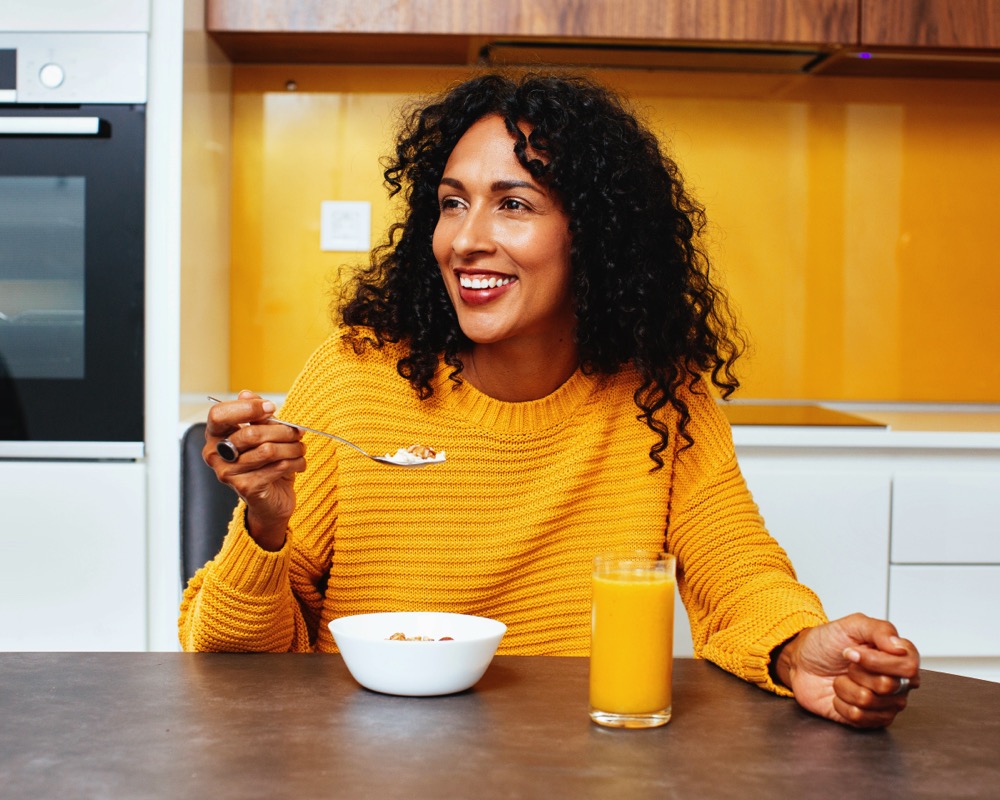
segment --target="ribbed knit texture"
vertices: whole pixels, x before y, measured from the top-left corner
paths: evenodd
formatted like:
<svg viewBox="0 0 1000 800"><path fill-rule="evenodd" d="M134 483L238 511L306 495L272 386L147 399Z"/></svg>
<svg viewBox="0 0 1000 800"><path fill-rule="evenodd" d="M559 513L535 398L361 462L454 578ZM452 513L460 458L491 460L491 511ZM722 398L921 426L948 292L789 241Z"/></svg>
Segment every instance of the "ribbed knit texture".
<svg viewBox="0 0 1000 800"><path fill-rule="evenodd" d="M308 470L296 480L297 505L283 550L273 553L261 551L245 531L243 503L237 507L221 553L191 580L181 606L180 639L185 650L335 651L327 623L338 616L379 611L438 610L490 616L508 624L499 653L585 656L589 651L591 559L598 552L624 548L667 549L679 558L679 589L691 621L696 654L771 690L767 661L772 648L804 628L826 622L819 599L796 580L784 551L769 537L737 465L728 422L708 395L688 394L694 447L677 453L677 435L662 471L650 472L649 448L656 438L636 416L633 394L638 378L631 370L609 378L576 373L552 395L537 401L510 404L490 399L466 383L456 386L443 365L436 378L434 396L422 402L395 370L400 347L357 353L334 335L317 350L294 385L281 412L282 418L337 433L380 455L417 442L447 451L445 464L406 471L376 464L331 440L306 434Z"/></svg>

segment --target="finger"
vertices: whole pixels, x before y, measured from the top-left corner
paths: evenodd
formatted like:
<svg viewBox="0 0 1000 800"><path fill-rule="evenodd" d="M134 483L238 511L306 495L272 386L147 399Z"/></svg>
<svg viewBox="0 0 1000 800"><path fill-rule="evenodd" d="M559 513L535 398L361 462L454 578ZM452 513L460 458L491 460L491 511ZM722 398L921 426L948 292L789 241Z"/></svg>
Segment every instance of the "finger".
<svg viewBox="0 0 1000 800"><path fill-rule="evenodd" d="M299 430L278 424L242 424L224 439L206 435L206 443L202 451L203 459L215 472L220 481L235 488L234 477L259 469L271 463L285 460L302 462L290 468L291 472L303 471L300 464L304 464L305 446L301 441L302 434Z"/></svg>
<svg viewBox="0 0 1000 800"><path fill-rule="evenodd" d="M896 693L899 683L899 679L879 676L889 682L887 686L892 686L892 690L879 691L872 688L864 682L858 682L851 673L835 679L833 687L835 695L845 703L863 710L878 711L893 711L897 713L907 706L908 698L908 692Z"/></svg>
<svg viewBox="0 0 1000 800"><path fill-rule="evenodd" d="M267 504L269 497L273 494L275 486L283 482L294 482L296 473L303 472L307 466L304 458L289 458L277 460L252 468L248 468L240 463L225 466L216 472L219 480L232 488L243 499L252 504L262 500Z"/></svg>
<svg viewBox="0 0 1000 800"><path fill-rule="evenodd" d="M902 654L903 640L899 637L898 632L894 625L889 621L870 617L860 613L855 613L836 621L854 644L861 646L867 645L888 652Z"/></svg>
<svg viewBox="0 0 1000 800"><path fill-rule="evenodd" d="M849 662L849 669L858 681L880 693L891 693L899 687L898 679L904 677L910 680L912 689L919 686L919 654L913 643L894 635L888 643L890 651L868 646L858 646L845 649L844 656Z"/></svg>
<svg viewBox="0 0 1000 800"><path fill-rule="evenodd" d="M305 459L289 459L273 462L252 471L233 474L227 477L226 483L232 487L240 497L249 502L262 498L266 500L275 483L285 480L293 480L295 474L304 471L306 464Z"/></svg>
<svg viewBox="0 0 1000 800"><path fill-rule="evenodd" d="M206 430L206 440L213 438L220 439L228 436L234 432L241 426L253 422L264 421L277 411L274 403L251 392L245 390L240 393L238 399L215 404L209 409Z"/></svg>
<svg viewBox="0 0 1000 800"><path fill-rule="evenodd" d="M239 439L238 446L240 453L239 460L233 466L233 472L237 474L256 470L283 461L288 461L302 459L305 455L305 445L297 439L290 441L285 441L281 439L262 438L263 434L245 432L244 428L239 433L233 435L232 439ZM278 433L277 436L284 438L288 434Z"/></svg>
<svg viewBox="0 0 1000 800"><path fill-rule="evenodd" d="M842 718L845 723L858 728L881 728L890 725L898 713L905 709L908 699L905 694L887 696L878 694L852 680L849 676L840 676L834 682L833 712Z"/></svg>
<svg viewBox="0 0 1000 800"><path fill-rule="evenodd" d="M238 440L242 449L249 449L270 442L276 443L289 442L300 442L304 433L299 429L286 425L265 420L263 421L250 423L241 427L229 437L235 441Z"/></svg>
<svg viewBox="0 0 1000 800"><path fill-rule="evenodd" d="M848 667L846 675L855 683L879 695L886 696L893 696L906 693L920 687L920 673L918 664L910 671L907 666L889 665L876 671L861 665L852 663ZM908 683L903 684L904 677Z"/></svg>
<svg viewBox="0 0 1000 800"><path fill-rule="evenodd" d="M833 699L833 712L842 722L857 728L870 729L887 727L892 723L902 707L887 707L867 708L850 703L836 694Z"/></svg>
<svg viewBox="0 0 1000 800"><path fill-rule="evenodd" d="M253 426L246 426L233 433L227 440L237 452L236 459L225 458L210 442L203 450L203 455L207 463L214 469L221 480L228 483L231 477L257 471L280 462L305 462L306 447L300 440L301 433L292 429L287 432L269 430L265 432L252 431ZM286 426L273 425L264 427L278 429ZM303 469L292 469L296 472Z"/></svg>

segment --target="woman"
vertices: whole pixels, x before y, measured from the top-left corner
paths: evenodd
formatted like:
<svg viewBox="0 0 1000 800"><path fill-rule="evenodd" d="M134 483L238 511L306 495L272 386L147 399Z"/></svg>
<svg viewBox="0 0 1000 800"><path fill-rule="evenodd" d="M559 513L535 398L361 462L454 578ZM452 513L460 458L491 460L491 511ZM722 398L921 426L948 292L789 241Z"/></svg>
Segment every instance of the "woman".
<svg viewBox="0 0 1000 800"><path fill-rule="evenodd" d="M282 418L337 433L380 453L414 441L446 450L444 464L404 472L379 465L324 439L268 422L275 405L249 392L210 410L204 459L241 497L222 551L188 585L179 632L185 649L331 651L329 620L347 614L387 610L449 610L495 617L509 625L501 653L586 655L589 645L589 572L594 553L621 548L666 549L679 557L679 590L689 612L696 654L830 719L861 727L887 726L906 703L906 690L919 684L919 656L889 623L857 615L829 623L816 596L797 581L785 554L766 531L736 463L731 434L711 391L727 396L739 386L732 369L743 345L697 241L704 213L685 192L676 166L617 96L581 78L487 74L467 81L408 116L385 174L390 191L406 200L407 213L350 288L342 305L342 325L313 355L287 397ZM234 463L221 459L215 448L225 438L240 455Z"/></svg>

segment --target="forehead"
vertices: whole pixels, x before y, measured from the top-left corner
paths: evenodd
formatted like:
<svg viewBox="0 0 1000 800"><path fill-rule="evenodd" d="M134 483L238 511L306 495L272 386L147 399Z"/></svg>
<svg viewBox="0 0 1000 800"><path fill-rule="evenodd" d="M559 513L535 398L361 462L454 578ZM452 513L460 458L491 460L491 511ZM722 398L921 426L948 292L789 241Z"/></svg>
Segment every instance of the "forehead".
<svg viewBox="0 0 1000 800"><path fill-rule="evenodd" d="M448 163L467 160L513 161L520 166L514 154L515 137L507 129L504 120L495 114L478 120L469 127L456 144L449 157Z"/></svg>
<svg viewBox="0 0 1000 800"><path fill-rule="evenodd" d="M469 127L452 150L445 167L445 176L460 170L473 170L483 173L505 173L509 177L514 175L523 180L529 180L541 189L543 188L518 159L514 151L516 137L508 131L504 120L500 115L492 114L478 120ZM518 126L527 137L531 131L531 126L522 122ZM539 158L539 154L535 153L529 145L527 152L530 158Z"/></svg>

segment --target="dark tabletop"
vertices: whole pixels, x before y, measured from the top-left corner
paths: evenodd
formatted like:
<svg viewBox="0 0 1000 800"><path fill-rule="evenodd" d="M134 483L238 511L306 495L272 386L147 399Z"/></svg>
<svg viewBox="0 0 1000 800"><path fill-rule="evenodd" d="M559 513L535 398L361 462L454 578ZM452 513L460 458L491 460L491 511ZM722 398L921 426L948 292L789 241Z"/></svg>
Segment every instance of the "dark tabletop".
<svg viewBox="0 0 1000 800"><path fill-rule="evenodd" d="M1000 684L927 671L908 708L888 731L857 732L808 715L792 701L774 697L702 661L679 660L675 666L674 719L664 728L633 731L602 729L587 716L587 659L499 656L476 688L458 695L435 698L398 698L369 692L352 681L339 656L148 653L0 653L0 798L29 798L299 798L634 798L995 798L1000 797Z"/></svg>

